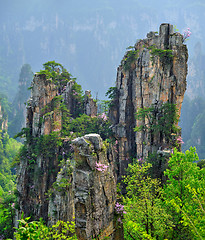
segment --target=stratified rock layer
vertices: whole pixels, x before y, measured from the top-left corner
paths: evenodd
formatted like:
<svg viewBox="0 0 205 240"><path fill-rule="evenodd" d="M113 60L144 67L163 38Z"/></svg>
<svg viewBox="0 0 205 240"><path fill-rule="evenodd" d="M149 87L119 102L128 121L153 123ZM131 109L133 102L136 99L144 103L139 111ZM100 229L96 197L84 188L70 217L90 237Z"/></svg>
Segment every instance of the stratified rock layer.
<svg viewBox="0 0 205 240"><path fill-rule="evenodd" d="M159 31L159 35L153 32L148 33L146 39L140 40L135 44L134 49L137 52L135 58L130 65L128 69L127 65L129 56L127 52L118 69L116 83L116 90L117 96L113 101L113 105L110 110L110 118L113 123L113 129L118 140L119 148L119 174L121 175L125 173L124 169L126 168L128 163L131 162L131 157L142 158L147 156L149 152L157 151L160 146L155 141L151 146L150 143L148 132L134 132L134 128L141 125L143 123L136 119L135 115L138 109L141 108L151 107L152 104L161 104L167 102L176 104L179 116L186 87L187 63L188 56L187 47L183 43L183 36L179 33L174 33L172 24L162 24ZM163 58L156 54L155 55L151 53L153 49L171 50L173 57Z"/></svg>

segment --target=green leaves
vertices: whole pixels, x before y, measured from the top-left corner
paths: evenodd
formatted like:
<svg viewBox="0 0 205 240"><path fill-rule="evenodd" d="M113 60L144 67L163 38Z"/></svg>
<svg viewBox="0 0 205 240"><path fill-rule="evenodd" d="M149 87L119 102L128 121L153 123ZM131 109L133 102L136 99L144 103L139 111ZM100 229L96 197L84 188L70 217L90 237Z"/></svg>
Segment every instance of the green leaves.
<svg viewBox="0 0 205 240"><path fill-rule="evenodd" d="M173 58L172 50L168 49L162 50L164 49L160 49L156 48L153 44L153 46L149 46L151 47L147 48L151 50L151 60L154 61L154 57L157 56L158 56L161 62L163 63L167 63L171 62L171 61Z"/></svg>
<svg viewBox="0 0 205 240"><path fill-rule="evenodd" d="M33 221L29 222L30 218L31 217L27 217L27 218L19 220L19 226L20 227L16 228L16 232L14 233L16 240L21 240L23 239L28 240L26 239L37 240L52 240L56 239L77 240L77 238L75 234L75 224L73 221L69 222L64 222L59 220L56 224L51 227L46 227L48 226L44 225L42 218L38 221Z"/></svg>
<svg viewBox="0 0 205 240"><path fill-rule="evenodd" d="M142 108L138 109L136 115L136 119L140 121L139 125L134 128L134 131L138 132L141 131L148 131L151 135L151 140L155 134L156 138L160 140L159 135L161 135L161 141L165 139L168 143L172 141L173 137L172 136L173 134L177 134L178 130L177 126L178 120L178 116L176 106L175 104L171 104L167 102L161 105L157 104L153 104L151 107L147 108ZM174 141L172 144L174 145Z"/></svg>
<svg viewBox="0 0 205 240"><path fill-rule="evenodd" d="M128 174L125 178L124 182L128 186L126 187L127 193L123 201L125 208L126 214L124 214L124 223L125 239L132 239L131 235L136 239L163 239L166 235L168 228L172 226L172 224L169 219L171 217L166 213L161 196L161 192L160 181L157 179L152 179L148 174L149 169L152 167L149 163L140 164L136 163L128 166Z"/></svg>
<svg viewBox="0 0 205 240"><path fill-rule="evenodd" d="M142 164L141 162L128 166L128 174L125 178L124 182L127 186L127 193L123 200L125 212L123 221L124 225L125 239L176 239L205 239L205 231L204 227L205 223L205 168L200 169L197 165L198 157L194 148L190 148L186 153L178 152L176 148L168 163L168 167L164 173L167 178L167 181L163 187L158 179L152 179L149 174L150 170L152 169L152 165L146 162Z"/></svg>
<svg viewBox="0 0 205 240"><path fill-rule="evenodd" d="M131 69L131 67L132 63L133 63L137 60L138 56L138 54L139 50L138 50L132 49L135 47L130 46L132 47L128 47L127 49L131 49L133 50L130 50L127 52L125 57L124 60L125 61L124 66L123 65L125 71L127 71Z"/></svg>
<svg viewBox="0 0 205 240"><path fill-rule="evenodd" d="M72 79L72 75L69 73L68 72L60 63L56 63L55 61L49 61L43 64L44 70L40 70L39 75L45 75L46 77L46 79L50 79L57 85L65 86L67 82L71 80Z"/></svg>
<svg viewBox="0 0 205 240"><path fill-rule="evenodd" d="M174 153L170 159L168 164L168 168L165 172L165 174L168 178L167 183L164 188L164 198L168 208L167 208L172 216L172 220L175 226L173 233L174 239L182 239L177 236L184 237L185 240L188 233L190 236L197 237L202 240L205 236L205 232L203 228L205 221L205 216L204 212L205 202L204 200L205 196L205 188L204 169L201 169L198 167L196 162L199 160L194 148L191 147L189 151L188 149L185 153L179 152L175 149Z"/></svg>

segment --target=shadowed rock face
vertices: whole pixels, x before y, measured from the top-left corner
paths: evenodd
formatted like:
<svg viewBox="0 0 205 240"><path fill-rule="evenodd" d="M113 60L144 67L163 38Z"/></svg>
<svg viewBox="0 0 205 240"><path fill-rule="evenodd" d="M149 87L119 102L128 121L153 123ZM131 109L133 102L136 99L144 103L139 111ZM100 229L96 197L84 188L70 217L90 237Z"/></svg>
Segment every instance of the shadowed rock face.
<svg viewBox="0 0 205 240"><path fill-rule="evenodd" d="M125 174L124 170L128 165L130 156L139 158L147 156L148 152L157 151L160 146L156 142L150 143L149 134L146 132L134 132L133 128L142 124L135 116L137 109L142 108L149 107L153 104L161 104L167 102L176 104L179 116L186 87L187 66L188 54L186 45L183 44L183 36L179 33L174 33L172 24L162 24L159 30L159 34L152 32L148 33L146 39L140 40L135 44L134 49L136 52L135 58L127 68L128 54L127 52L118 68L116 81L117 95L116 99L113 100L113 106L110 110L109 116L113 123L113 129L115 132L119 145L119 174ZM163 57L156 54L152 54L152 49L171 50L171 57Z"/></svg>

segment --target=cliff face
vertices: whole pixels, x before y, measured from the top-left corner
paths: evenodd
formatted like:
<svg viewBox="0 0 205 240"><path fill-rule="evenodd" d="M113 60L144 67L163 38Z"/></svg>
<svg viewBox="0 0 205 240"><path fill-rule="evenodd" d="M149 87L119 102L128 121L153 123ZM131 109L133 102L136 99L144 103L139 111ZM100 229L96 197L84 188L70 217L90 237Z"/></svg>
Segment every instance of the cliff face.
<svg viewBox="0 0 205 240"><path fill-rule="evenodd" d="M110 112L110 117L113 123L113 129L118 140L119 148L119 157L120 175L124 174L124 170L131 160L130 156L138 158L143 158L147 156L149 152L157 151L161 147L165 147L167 143L165 139L161 139L160 143L158 138L152 139L152 144L148 130L134 132L134 128L147 123L136 119L136 114L138 110L148 108L155 105L156 109L164 103L168 102L177 106L179 116L186 87L187 63L188 55L186 45L183 44L183 36L178 33L174 33L172 24L162 24L159 30L159 34L152 32L148 33L146 39L138 41L131 52L127 52L120 65L117 72L116 87L116 97L113 102Z"/></svg>
<svg viewBox="0 0 205 240"><path fill-rule="evenodd" d="M61 103L63 103L70 115L69 119L75 116L79 106L76 97L77 92L72 87L76 84L72 79L64 86L55 84L44 75L35 74L32 84L32 88L31 97L27 109L27 142L20 161L19 166L17 184L17 189L19 193L19 205L20 209L17 213L17 219L19 219L23 211L26 216L32 216L33 220L42 217L50 225L55 224L57 220L70 221L75 217L76 221L76 233L80 239L90 239L95 236L101 239L108 236L114 238L115 227L114 226L114 210L116 195L116 178L114 172L114 165L113 154L109 153L100 136L95 134L91 134L74 140L72 144L69 136L63 137L60 132L63 128L64 121L63 116L65 110L62 109ZM80 111L92 117L96 117L97 111L96 103L93 100L89 91L87 91L82 105ZM96 162L106 167L101 171L96 169ZM59 141L59 145L56 144L53 137ZM73 148L75 153L73 158Z"/></svg>
<svg viewBox="0 0 205 240"><path fill-rule="evenodd" d="M48 198L45 194L52 185L56 178L57 172L59 171L58 160L59 149L55 149L55 155L47 157L46 153L42 153L37 156L30 150L35 147L33 146L35 143L34 138L38 139L43 135L51 133L52 130L61 129L61 115L54 106L53 101L58 94L58 90L55 85L50 82L44 75L35 75L32 84L31 98L27 108L27 113L26 126L29 132L30 140L28 147L26 158L21 159L19 169L17 181L17 189L20 195L19 202L20 208L19 215L23 211L26 216L31 215L35 216L35 218L43 217L47 222L48 218ZM52 124L58 120L58 125ZM46 115L47 112L51 113Z"/></svg>

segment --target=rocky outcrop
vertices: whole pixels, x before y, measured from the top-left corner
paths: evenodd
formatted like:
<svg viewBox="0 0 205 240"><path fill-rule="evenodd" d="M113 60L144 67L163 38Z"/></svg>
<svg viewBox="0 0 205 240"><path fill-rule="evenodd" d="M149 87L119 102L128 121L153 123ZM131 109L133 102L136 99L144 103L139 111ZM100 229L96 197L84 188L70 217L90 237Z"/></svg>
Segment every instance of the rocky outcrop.
<svg viewBox="0 0 205 240"><path fill-rule="evenodd" d="M91 96L91 91L87 90L88 91L85 91L84 107L84 113L89 116L93 117L97 116L97 105L96 103Z"/></svg>
<svg viewBox="0 0 205 240"><path fill-rule="evenodd" d="M114 167L112 162L107 160L107 149L99 135L95 134L90 134L83 137L75 139L72 143L74 148L75 156L75 163L76 165L74 174L75 210L76 233L79 240L96 238L99 239L105 239L105 237L110 237L114 239L115 232L114 221L114 211L116 199L116 179L113 172Z"/></svg>
<svg viewBox="0 0 205 240"><path fill-rule="evenodd" d="M27 118L26 122L27 132L27 153L26 158L20 160L17 182L17 189L20 195L19 200L20 209L18 213L18 219L23 211L26 216L33 215L36 219L43 217L46 222L53 223L56 219L65 220L71 220L73 216L72 203L73 199L72 194L69 188L66 194L62 196L58 191L54 189L56 196L53 202L49 197L49 193L52 197L51 190L57 178L61 178L58 173L60 170L59 159L62 155L62 149L54 143L52 137L49 140L49 134L53 133L57 135L62 128L62 112L60 108L61 101L64 101L68 109L72 113L72 106L69 101L74 102L72 92L73 80L69 81L66 86L62 86L60 87L55 84L43 74L35 74L31 87L31 97L28 103L27 110ZM70 152L69 143L66 147L66 140L61 139L66 148L65 152ZM42 139L40 146L35 146L38 139ZM66 209L67 211L60 215L60 212ZM34 148L38 148L38 151L33 152ZM69 174L68 178L73 178ZM43 139L44 136L48 138ZM43 141L45 145L43 148ZM60 172L63 173L64 169Z"/></svg>
<svg viewBox="0 0 205 240"><path fill-rule="evenodd" d="M73 146L71 146L69 136L61 137L60 132L63 126L63 112L61 104L69 111L70 120L76 113L79 99L78 94L73 88L76 83L72 80L68 81L66 86L57 85L49 79L43 74L35 74L32 84L31 98L28 103L27 110L27 126L26 130L27 138L27 142L19 164L17 182L17 188L19 195L19 209L17 213L17 219L19 219L23 211L26 216L32 216L32 219L39 219L41 216L50 226L59 220L68 221L72 221L76 215L76 224L78 230L78 234L85 233L81 239L91 239L91 236L98 236L103 231L103 236L114 235L114 225L113 221L114 207L116 195L116 187L113 169L113 164L112 154L109 155L99 135L90 135L84 137L89 144L84 146L78 146L80 139L74 140L75 151L82 147L81 152L87 151L87 155L72 158ZM92 99L89 90L84 98L85 113L93 117L97 115L96 103ZM80 224L82 212L80 213L80 195L80 190L87 191L88 197L83 199L87 202L85 207L88 213L85 225ZM109 166L104 173L95 171L95 162L100 161ZM88 182L81 182L80 178L84 174L89 177ZM89 168L79 163L82 160L91 164ZM55 141L55 137L57 141L62 141L58 146ZM82 187L88 184L86 190ZM112 189L108 188L111 183ZM108 154L110 162L108 163ZM94 224L97 224L95 229Z"/></svg>
<svg viewBox="0 0 205 240"><path fill-rule="evenodd" d="M118 142L119 148L119 175L126 173L124 171L132 157L139 158L143 158L147 156L149 152L156 151L164 144L165 146L166 144L165 138L159 143L157 139L150 144L150 136L148 131L134 132L134 128L146 123L136 119L136 114L138 109L151 107L153 103L159 106L168 101L169 103L176 104L179 116L186 87L187 63L188 56L187 47L183 43L183 36L179 33L174 33L172 24L162 24L159 30L159 34L152 32L148 33L146 39L137 41L132 51L128 51L122 61L120 66L118 67L116 83L116 95L109 113Z"/></svg>
<svg viewBox="0 0 205 240"><path fill-rule="evenodd" d="M58 94L58 90L54 84L47 80L45 75L41 75L35 74L32 85L31 97L28 104L27 113L26 126L28 130L28 136L29 140L27 148L27 154L25 159L21 159L17 174L17 189L19 193L19 204L20 210L18 211L17 218L19 219L22 212L24 212L26 216L32 215L37 219L42 216L48 222L48 197L46 194L55 180L59 170L58 161L58 149L56 149L56 154L51 157L47 157L43 153L36 156L32 155L32 150L35 144L35 139L37 139L44 135L51 133L51 131L58 129L59 131L61 128L61 115L54 107L53 101ZM57 126L52 123L59 121Z"/></svg>

